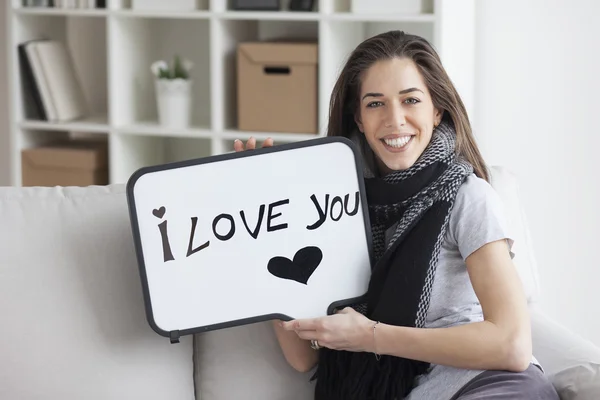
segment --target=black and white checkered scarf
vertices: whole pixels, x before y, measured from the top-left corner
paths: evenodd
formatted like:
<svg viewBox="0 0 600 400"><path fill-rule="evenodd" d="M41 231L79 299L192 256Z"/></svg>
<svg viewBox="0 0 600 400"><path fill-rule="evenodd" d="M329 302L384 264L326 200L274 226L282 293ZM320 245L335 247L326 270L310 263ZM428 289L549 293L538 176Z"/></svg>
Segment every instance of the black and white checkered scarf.
<svg viewBox="0 0 600 400"><path fill-rule="evenodd" d="M354 307L372 320L394 325L421 328L425 325L440 247L443 241L456 194L460 186L473 171L473 166L455 154L456 134L450 122L443 121L434 131L430 143L416 163L408 169L391 173L383 177L365 176L366 195L369 206L373 244L373 268L365 304L359 304ZM315 400L365 400L402 399L411 391L416 377L428 371L429 363L385 355L378 359L372 353L340 351L323 348L320 352L318 369L313 377L316 381ZM386 233L389 229L392 233L390 239L386 241Z"/></svg>

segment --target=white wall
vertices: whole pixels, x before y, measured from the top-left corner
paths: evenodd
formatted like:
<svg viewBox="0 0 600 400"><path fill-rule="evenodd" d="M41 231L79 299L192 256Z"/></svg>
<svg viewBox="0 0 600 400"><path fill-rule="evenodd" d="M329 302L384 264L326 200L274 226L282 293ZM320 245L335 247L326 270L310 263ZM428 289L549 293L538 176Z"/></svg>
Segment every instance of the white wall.
<svg viewBox="0 0 600 400"><path fill-rule="evenodd" d="M6 46L7 38L7 30L6 7L3 1L0 5L0 186L6 186L10 184L10 175L9 168L10 164L9 151L9 135L8 131L9 125L7 120L8 116L7 103L8 99L7 70L7 50Z"/></svg>
<svg viewBox="0 0 600 400"><path fill-rule="evenodd" d="M598 22L600 3L596 0L486 0L478 2L478 71L476 120L475 129L485 157L490 164L503 164L519 174L525 209L530 223L534 248L541 271L542 297L540 306L549 314L578 333L600 345L600 256L600 180L598 176L600 169L600 26Z"/></svg>

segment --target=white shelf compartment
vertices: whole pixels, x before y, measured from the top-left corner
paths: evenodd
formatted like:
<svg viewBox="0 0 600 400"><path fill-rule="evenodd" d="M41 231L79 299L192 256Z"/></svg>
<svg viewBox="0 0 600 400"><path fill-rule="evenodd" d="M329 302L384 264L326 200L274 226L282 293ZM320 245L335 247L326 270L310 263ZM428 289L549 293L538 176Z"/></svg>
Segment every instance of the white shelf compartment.
<svg viewBox="0 0 600 400"><path fill-rule="evenodd" d="M191 126L209 129L211 125L210 48L209 32L210 34L209 20L170 19L166 18L133 18L116 16L110 20L110 51L109 62L111 95L112 99L110 112L112 124L116 126L128 126L158 121L158 113L155 92L155 80L149 68L154 61L163 60L172 65L175 55L189 59L194 65L190 75L193 82L192 93L193 109Z"/></svg>
<svg viewBox="0 0 600 400"><path fill-rule="evenodd" d="M134 172L143 167L159 165L204 157L211 155L211 147L210 140L205 138L165 137L140 134L111 134L109 144L109 150L111 154L110 175L110 182L118 184L125 184Z"/></svg>
<svg viewBox="0 0 600 400"><path fill-rule="evenodd" d="M420 23L423 21L368 21L349 19L336 19L331 21L322 28L328 32L323 36L331 42L322 44L334 55L333 60L337 60L338 66L334 69L338 72L346 58L356 46L366 39L381 33L391 30L401 30L405 32L422 36L433 43L435 33L433 24L427 23Z"/></svg>
<svg viewBox="0 0 600 400"><path fill-rule="evenodd" d="M97 141L109 142L109 135L107 131L84 130L84 132L72 132L67 129L63 130L49 130L42 127L38 128L32 126L22 130L20 135L16 139L16 143L18 150L20 160L22 150L43 146L54 142L63 141L70 139L81 139L85 140L90 139ZM22 166L19 162L17 171L15 171L21 178L22 170Z"/></svg>
<svg viewBox="0 0 600 400"><path fill-rule="evenodd" d="M40 129L32 129L23 130L17 141L19 145L19 151L26 149L33 148L57 141L69 139L73 137L73 133L66 131L51 131ZM95 134L94 137L108 137L105 131L104 134Z"/></svg>
<svg viewBox="0 0 600 400"><path fill-rule="evenodd" d="M95 119L91 116L107 115L108 103L106 56L106 19L84 16L55 16L21 13L14 18L14 33L15 47L22 43L36 39L51 39L60 41L65 44L71 55L73 60L76 76L82 88L88 112L88 118ZM15 62L12 64L18 90L16 113L17 121L36 119L27 97L23 98L23 82L20 71L20 62L15 48Z"/></svg>
<svg viewBox="0 0 600 400"><path fill-rule="evenodd" d="M213 54L213 61L211 68L215 93L213 100L215 123L213 127L215 131L238 131L237 120L237 47L240 43L249 42L275 40L301 40L318 42L319 23L315 21L254 20L217 20L213 22L213 28L211 34L217 49Z"/></svg>

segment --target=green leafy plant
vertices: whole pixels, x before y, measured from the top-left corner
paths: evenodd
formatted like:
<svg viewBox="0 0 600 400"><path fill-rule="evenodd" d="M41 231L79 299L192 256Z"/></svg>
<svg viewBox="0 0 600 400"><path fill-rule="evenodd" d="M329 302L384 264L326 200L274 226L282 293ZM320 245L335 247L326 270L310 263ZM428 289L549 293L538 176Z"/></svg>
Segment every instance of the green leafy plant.
<svg viewBox="0 0 600 400"><path fill-rule="evenodd" d="M151 66L151 70L157 79L161 79L172 80L177 79L190 80L190 72L193 67L193 63L186 59L181 58L179 55L175 55L171 67L166 61L162 60L155 61Z"/></svg>

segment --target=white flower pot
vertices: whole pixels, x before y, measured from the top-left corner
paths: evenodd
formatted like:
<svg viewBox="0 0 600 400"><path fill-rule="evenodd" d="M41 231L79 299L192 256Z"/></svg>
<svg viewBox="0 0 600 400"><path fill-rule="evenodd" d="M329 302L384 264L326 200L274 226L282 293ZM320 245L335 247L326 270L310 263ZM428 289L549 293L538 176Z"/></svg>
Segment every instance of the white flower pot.
<svg viewBox="0 0 600 400"><path fill-rule="evenodd" d="M157 102L159 121L162 126L173 128L186 128L190 125L192 105L192 99L191 90L193 82L189 80L177 79L172 80L162 79L157 79L155 83Z"/></svg>

